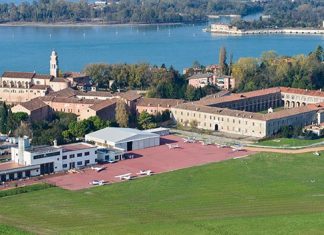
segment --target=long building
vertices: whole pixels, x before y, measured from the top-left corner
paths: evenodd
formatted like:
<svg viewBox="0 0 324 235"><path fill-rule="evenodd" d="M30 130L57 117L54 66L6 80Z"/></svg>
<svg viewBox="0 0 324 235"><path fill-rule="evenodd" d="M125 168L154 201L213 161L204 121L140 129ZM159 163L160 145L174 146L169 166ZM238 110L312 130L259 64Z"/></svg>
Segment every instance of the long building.
<svg viewBox="0 0 324 235"><path fill-rule="evenodd" d="M91 165L96 164L97 154L97 147L87 143L79 143L57 146L55 143L54 146L30 146L28 138L19 138L18 143L18 147L11 147L11 161L9 162L0 164L0 182L5 182L5 181L21 179L36 176L64 171L71 169L85 167Z"/></svg>
<svg viewBox="0 0 324 235"><path fill-rule="evenodd" d="M197 102L187 103L181 104L171 109L175 121L184 126L197 125L197 128L202 129L253 137L262 138L276 134L283 126L307 126L305 125L319 124L323 122L324 98L324 92L318 91L309 91L305 90L280 87L272 88L220 97L216 97L210 96ZM273 112L273 108L282 107L281 110ZM268 109L268 113L259 113Z"/></svg>

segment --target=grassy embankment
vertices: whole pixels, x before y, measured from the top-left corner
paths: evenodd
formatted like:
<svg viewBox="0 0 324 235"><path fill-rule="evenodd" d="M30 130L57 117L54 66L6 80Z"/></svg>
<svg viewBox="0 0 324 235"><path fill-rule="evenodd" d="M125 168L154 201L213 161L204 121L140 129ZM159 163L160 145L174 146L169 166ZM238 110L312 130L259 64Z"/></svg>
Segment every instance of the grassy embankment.
<svg viewBox="0 0 324 235"><path fill-rule="evenodd" d="M318 143L324 142L324 138L322 138L311 140L298 139L290 138L276 138L278 139L273 139L269 140L261 141L258 143L257 143L253 145L261 146L278 147L283 148L288 147L286 148L293 147L304 147L312 145Z"/></svg>
<svg viewBox="0 0 324 235"><path fill-rule="evenodd" d="M0 222L4 224L32 232L44 234L173 234L318 234L324 233L324 158L314 156L313 154L289 155L270 154L262 153L250 157L176 171L146 178L92 189L74 192L56 188L52 188L0 198Z"/></svg>

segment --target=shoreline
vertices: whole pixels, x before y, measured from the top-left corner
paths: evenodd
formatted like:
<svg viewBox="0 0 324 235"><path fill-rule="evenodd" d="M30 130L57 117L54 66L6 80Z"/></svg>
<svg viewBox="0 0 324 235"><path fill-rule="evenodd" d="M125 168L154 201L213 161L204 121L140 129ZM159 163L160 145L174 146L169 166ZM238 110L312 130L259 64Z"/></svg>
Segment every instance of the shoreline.
<svg viewBox="0 0 324 235"><path fill-rule="evenodd" d="M162 26L175 25L173 26L180 25L186 25L186 23L119 23L89 22L82 22L78 23L70 22L72 23L66 22L49 23L39 22L7 22L5 23L0 23L0 27L101 27L122 26L126 26L124 27L131 26Z"/></svg>
<svg viewBox="0 0 324 235"><path fill-rule="evenodd" d="M247 30L216 30L210 29L206 28L208 29L203 29L204 32L207 32L212 34L216 34L234 36L256 35L307 35L320 35L318 36L324 35L324 29L298 28L291 28L271 29L267 29Z"/></svg>

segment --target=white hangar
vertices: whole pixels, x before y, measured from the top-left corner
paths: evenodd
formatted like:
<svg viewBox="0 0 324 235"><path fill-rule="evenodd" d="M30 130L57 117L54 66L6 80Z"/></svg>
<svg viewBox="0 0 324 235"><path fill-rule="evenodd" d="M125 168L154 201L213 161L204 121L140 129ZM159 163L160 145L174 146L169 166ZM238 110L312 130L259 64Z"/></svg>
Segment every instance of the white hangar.
<svg viewBox="0 0 324 235"><path fill-rule="evenodd" d="M99 146L107 147L120 148L129 151L157 146L160 145L160 135L153 133L136 129L128 128L107 127L98 131L90 133L85 136L85 140L88 142L92 142Z"/></svg>

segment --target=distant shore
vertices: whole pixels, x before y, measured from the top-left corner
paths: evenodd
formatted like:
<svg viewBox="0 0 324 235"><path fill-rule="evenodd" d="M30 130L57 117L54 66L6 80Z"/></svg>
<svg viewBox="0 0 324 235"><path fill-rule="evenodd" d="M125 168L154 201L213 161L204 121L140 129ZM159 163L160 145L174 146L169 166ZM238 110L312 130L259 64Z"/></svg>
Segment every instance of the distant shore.
<svg viewBox="0 0 324 235"><path fill-rule="evenodd" d="M0 27L82 27L111 26L140 26L161 25L184 25L185 23L133 23L119 23L99 22L57 22L53 23L37 22L7 22L5 23L0 23Z"/></svg>

